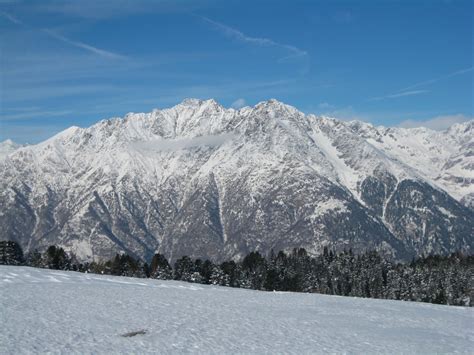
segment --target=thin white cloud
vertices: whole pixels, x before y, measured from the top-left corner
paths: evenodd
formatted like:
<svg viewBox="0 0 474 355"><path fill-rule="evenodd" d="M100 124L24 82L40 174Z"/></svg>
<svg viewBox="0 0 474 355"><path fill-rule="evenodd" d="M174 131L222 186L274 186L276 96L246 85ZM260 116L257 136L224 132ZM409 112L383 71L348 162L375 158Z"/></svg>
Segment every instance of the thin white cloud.
<svg viewBox="0 0 474 355"><path fill-rule="evenodd" d="M317 106L321 109L329 109L333 108L333 105L330 104L326 102L323 102L321 103Z"/></svg>
<svg viewBox="0 0 474 355"><path fill-rule="evenodd" d="M401 97L417 95L423 94L429 92L428 90L413 90L409 91L405 91L394 93L388 95L370 98L368 101L379 101L388 99L392 99Z"/></svg>
<svg viewBox="0 0 474 355"><path fill-rule="evenodd" d="M73 17L89 19L102 19L128 17L141 14L172 13L186 13L197 10L206 6L202 1L172 0L82 0L78 1L74 0L55 0L53 1L38 1L38 4L33 4L34 7L40 11L60 14Z"/></svg>
<svg viewBox="0 0 474 355"><path fill-rule="evenodd" d="M400 122L399 126L405 128L411 128L424 127L429 128L435 130L443 130L447 129L453 125L453 124L460 123L474 119L474 117L469 117L462 114L458 114L456 115L437 116L431 119L425 120L407 120Z"/></svg>
<svg viewBox="0 0 474 355"><path fill-rule="evenodd" d="M235 100L231 105L232 108L239 109L245 106L246 104L246 103L245 99L241 98Z"/></svg>
<svg viewBox="0 0 474 355"><path fill-rule="evenodd" d="M70 45L80 48L98 55L109 58L114 59L125 59L126 57L109 51L103 50L93 46L86 44L82 42L72 40L53 31L47 29L43 29L43 32L47 34L51 37Z"/></svg>
<svg viewBox="0 0 474 355"><path fill-rule="evenodd" d="M41 29L41 31L50 37L75 47L80 48L103 57L114 59L125 59L126 57L119 54L104 50L87 44L79 41L75 41L57 33L54 31L47 29ZM26 26L25 23L8 13L2 11L0 14L6 18L14 24L22 26Z"/></svg>
<svg viewBox="0 0 474 355"><path fill-rule="evenodd" d="M26 107L20 106L22 107L15 107L3 108L4 111L13 112L29 112L41 110L39 106L24 106Z"/></svg>
<svg viewBox="0 0 474 355"><path fill-rule="evenodd" d="M6 13L7 12L0 11L0 15L4 16L6 18L11 22L17 25L23 25L23 22L18 19L10 14Z"/></svg>
<svg viewBox="0 0 474 355"><path fill-rule="evenodd" d="M72 114L74 112L71 110L62 110L58 111L28 111L19 113L3 115L1 118L1 121L6 120L16 120L29 119L33 118L42 119L50 117L64 116Z"/></svg>
<svg viewBox="0 0 474 355"><path fill-rule="evenodd" d="M449 74L428 80L411 85L388 95L381 96L369 98L368 101L378 101L408 96L417 95L429 92L428 90L413 90L413 89L433 84L439 81L470 72L474 70L474 67L470 67L464 69L458 70Z"/></svg>
<svg viewBox="0 0 474 355"><path fill-rule="evenodd" d="M38 100L48 98L73 96L87 93L114 92L122 92L126 89L113 85L91 84L80 84L76 85L44 85L40 90L37 86L33 87L26 87L22 86L16 87L10 87L9 90L5 91L2 98L7 102L17 102L33 100Z"/></svg>
<svg viewBox="0 0 474 355"><path fill-rule="evenodd" d="M474 70L474 67L470 67L464 69L458 70L449 74L435 78L417 83L400 90L401 91L411 90L415 88L433 84L433 83L456 76L470 72Z"/></svg>
<svg viewBox="0 0 474 355"><path fill-rule="evenodd" d="M232 140L235 136L232 134L221 134L219 135L209 135L197 137L176 139L164 139L132 143L131 146L133 148L142 151L151 151L155 152L160 151L176 151L196 147L204 146L213 147L221 145L228 141Z"/></svg>
<svg viewBox="0 0 474 355"><path fill-rule="evenodd" d="M289 55L279 59L283 61L293 58L307 56L308 54L307 52L298 48L294 46L280 43L268 38L258 37L251 37L236 29L226 25L203 16L198 16L203 20L210 24L226 36L242 42L264 47L275 47L279 48L284 49L290 53Z"/></svg>
<svg viewBox="0 0 474 355"><path fill-rule="evenodd" d="M391 98L396 98L400 97L417 95L429 92L428 90L414 90L410 91L406 91L389 95L386 97Z"/></svg>

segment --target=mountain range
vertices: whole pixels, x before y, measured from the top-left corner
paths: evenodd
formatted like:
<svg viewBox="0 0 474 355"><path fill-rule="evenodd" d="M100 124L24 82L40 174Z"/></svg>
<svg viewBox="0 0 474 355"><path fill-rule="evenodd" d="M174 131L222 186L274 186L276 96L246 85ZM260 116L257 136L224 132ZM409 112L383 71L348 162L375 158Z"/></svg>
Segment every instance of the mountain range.
<svg viewBox="0 0 474 355"><path fill-rule="evenodd" d="M416 128L377 127L360 121L345 121L323 116L307 115L290 106L272 99L240 110L225 108L213 100L188 99L171 108L144 113L129 113L125 117L103 120L87 128L72 127L37 145L17 146L10 142L0 144L0 239L17 241L26 251L41 250L52 244L60 245L82 260L101 260L121 251L147 260L157 251L172 260L184 255L221 261L241 257L254 250L267 252L302 247L312 254L320 253L325 246L336 250L351 249L355 252L376 249L395 259L404 260L423 254L444 254L456 251L472 253L474 242L474 120L457 124L444 131Z"/></svg>

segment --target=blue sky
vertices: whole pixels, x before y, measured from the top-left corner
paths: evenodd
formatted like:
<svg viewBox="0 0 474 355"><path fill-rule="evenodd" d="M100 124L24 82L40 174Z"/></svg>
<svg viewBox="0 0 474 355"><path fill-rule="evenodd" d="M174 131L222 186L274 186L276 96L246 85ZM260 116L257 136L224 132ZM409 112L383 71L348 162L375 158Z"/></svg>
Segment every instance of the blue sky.
<svg viewBox="0 0 474 355"><path fill-rule="evenodd" d="M88 126L101 119L176 105L186 97L214 98L226 107L248 105L271 98L280 100L308 113L325 114L345 119L358 119L388 126L412 126L423 125L439 129L473 117L473 1L296 1L202 1L94 0L73 1L59 0L31 1L0 0L0 141L9 138L21 143L36 143L71 125Z"/></svg>

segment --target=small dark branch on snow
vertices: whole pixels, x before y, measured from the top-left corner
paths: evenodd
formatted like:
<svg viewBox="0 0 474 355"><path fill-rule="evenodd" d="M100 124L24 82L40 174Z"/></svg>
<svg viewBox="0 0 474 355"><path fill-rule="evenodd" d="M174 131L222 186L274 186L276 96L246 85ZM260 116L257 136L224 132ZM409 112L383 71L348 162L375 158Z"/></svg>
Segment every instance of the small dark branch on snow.
<svg viewBox="0 0 474 355"><path fill-rule="evenodd" d="M142 330L134 331L122 334L120 335L123 337L133 337L137 335L143 335L147 333L147 330L143 329Z"/></svg>

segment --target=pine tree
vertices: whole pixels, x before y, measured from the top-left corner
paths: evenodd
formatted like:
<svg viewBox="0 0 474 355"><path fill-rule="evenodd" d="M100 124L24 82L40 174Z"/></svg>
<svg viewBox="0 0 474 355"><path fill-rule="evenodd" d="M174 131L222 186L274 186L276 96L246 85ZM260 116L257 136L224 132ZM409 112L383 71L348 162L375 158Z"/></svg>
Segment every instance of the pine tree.
<svg viewBox="0 0 474 355"><path fill-rule="evenodd" d="M227 276L219 265L217 265L213 264L213 266L211 274L209 279L209 283L213 285L216 285L229 286L229 281L228 274Z"/></svg>
<svg viewBox="0 0 474 355"><path fill-rule="evenodd" d="M152 259L150 266L150 277L158 279L172 279L173 277L173 272L171 267L168 261L163 255L159 254L155 254Z"/></svg>
<svg viewBox="0 0 474 355"><path fill-rule="evenodd" d="M263 284L265 280L266 274L266 260L257 250L256 252L252 252L245 257L242 262L242 287L244 287L258 290L263 289Z"/></svg>
<svg viewBox="0 0 474 355"><path fill-rule="evenodd" d="M238 270L237 264L232 260L221 263L220 268L224 274L223 280L221 285L225 286L236 287L240 287L240 284L238 278L239 273Z"/></svg>
<svg viewBox="0 0 474 355"><path fill-rule="evenodd" d="M43 267L44 264L42 255L36 248L35 250L27 254L25 264L26 262L26 265L34 267Z"/></svg>
<svg viewBox="0 0 474 355"><path fill-rule="evenodd" d="M182 257L176 261L174 269L174 279L176 280L187 281L191 281L193 277L194 271L194 262L188 256L184 256Z"/></svg>
<svg viewBox="0 0 474 355"><path fill-rule="evenodd" d="M0 264L9 265L19 265L23 264L24 260L23 253L22 249L19 244L13 241L0 241Z"/></svg>
<svg viewBox="0 0 474 355"><path fill-rule="evenodd" d="M44 267L51 269L62 270L69 270L71 265L70 260L63 248L51 245L47 250L43 259Z"/></svg>
<svg viewBox="0 0 474 355"><path fill-rule="evenodd" d="M207 260L205 260L202 264L199 270L199 272L201 276L201 283L206 284L210 284L211 282L211 278L213 274L215 266L211 261Z"/></svg>

